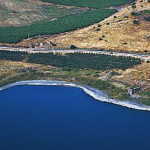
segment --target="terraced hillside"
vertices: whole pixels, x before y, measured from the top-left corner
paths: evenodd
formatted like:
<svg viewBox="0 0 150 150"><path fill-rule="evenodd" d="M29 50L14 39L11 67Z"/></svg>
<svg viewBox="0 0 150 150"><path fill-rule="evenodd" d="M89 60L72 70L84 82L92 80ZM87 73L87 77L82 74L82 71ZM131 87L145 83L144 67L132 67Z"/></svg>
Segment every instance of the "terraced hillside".
<svg viewBox="0 0 150 150"><path fill-rule="evenodd" d="M24 25L29 24L33 22L44 20L49 20L53 19L70 14L72 14L82 10L84 10L80 8L63 6L47 3L43 3L39 1L35 0L0 0L0 26L9 26Z"/></svg>

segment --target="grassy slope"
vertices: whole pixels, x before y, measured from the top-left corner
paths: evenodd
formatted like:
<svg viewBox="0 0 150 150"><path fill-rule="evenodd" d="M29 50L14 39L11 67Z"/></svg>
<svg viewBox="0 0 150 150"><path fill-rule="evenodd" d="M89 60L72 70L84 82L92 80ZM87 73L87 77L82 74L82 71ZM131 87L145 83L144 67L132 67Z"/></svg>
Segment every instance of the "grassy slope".
<svg viewBox="0 0 150 150"><path fill-rule="evenodd" d="M83 70L73 69L69 70L65 70L62 68L57 68L46 65L44 65L32 64L23 62L19 62L0 60L0 86L14 82L18 81L29 80L38 80L42 79L47 80L58 80L69 81L75 83L80 83L91 86L104 91L108 93L111 97L118 99L124 99L128 98L126 87L127 86L117 86L119 85L121 81L119 81L115 80L115 85L114 87L112 76L108 78L111 79L106 81L100 80L101 76L101 74L107 74L107 72L102 72L98 70L82 69ZM150 105L150 101L149 97L150 92L148 90L144 92L148 94L144 95L145 99L142 99L142 101L138 100L139 102L144 103ZM38 71L36 72L24 72L18 71L29 67L34 67L38 69ZM114 78L119 75L113 75ZM129 76L128 79L131 79L131 76ZM141 81L145 83L145 80ZM124 71L122 71L123 75ZM117 85L116 87L116 83L117 81Z"/></svg>
<svg viewBox="0 0 150 150"><path fill-rule="evenodd" d="M104 21L98 23L83 29L57 36L51 37L45 40L48 42L51 41L58 44L58 47L63 47L67 48L72 44L78 46L76 47L85 48L101 48L118 50L129 51L138 51L142 52L146 50L150 52L150 40L149 42L150 37L149 32L150 34L150 22L145 20L144 17L149 15L148 13L143 15L142 13L138 16L132 16L131 13L132 11L137 12L150 9L150 3L140 2L140 0L139 0L137 4L135 9L131 8L130 6L123 9L115 15L117 17L112 16L108 18ZM133 24L133 20L136 20L134 19L139 19L141 24L137 25ZM98 24L102 25L99 28L98 26L100 25ZM97 31L98 28L101 30ZM109 23L109 25L106 24ZM37 41L32 41L35 42Z"/></svg>
<svg viewBox="0 0 150 150"><path fill-rule="evenodd" d="M4 85L18 81L31 80L56 80L69 81L74 83L78 83L91 86L104 91L108 93L111 96L115 98L121 99L125 99L128 97L127 92L124 88L122 89L114 86L114 85L107 81L103 81L98 79L98 75L99 71L93 70L85 70L87 69L79 70L72 70L68 71L64 70L61 68L56 68L48 66L33 64L32 64L21 62L4 61L0 61L0 86ZM22 68L27 68L29 67L34 67L38 69L38 71L36 72L21 72L18 70L24 69ZM97 75L97 77L94 76ZM5 69L4 67L5 65Z"/></svg>
<svg viewBox="0 0 150 150"><path fill-rule="evenodd" d="M99 8L104 8L112 6L122 5L128 3L135 1L133 0L42 0L40 1L46 2L50 2L60 4L74 6L84 7Z"/></svg>
<svg viewBox="0 0 150 150"><path fill-rule="evenodd" d="M48 4L37 1L27 0L0 0L0 26L10 26L23 25L31 23L36 21L40 21L46 19L52 19L56 18L73 13L77 12L82 9L80 9L75 7L68 7L51 4Z"/></svg>
<svg viewBox="0 0 150 150"><path fill-rule="evenodd" d="M81 28L85 27L100 21L116 12L116 10L112 10L102 9L100 10L92 10L84 12L84 13L66 16L52 21L44 21L40 23L35 23L27 26L17 27L1 27L0 30L0 42L3 43L16 43L20 41L24 38L26 38L29 36L27 35L32 36L43 35L54 34L64 32Z"/></svg>

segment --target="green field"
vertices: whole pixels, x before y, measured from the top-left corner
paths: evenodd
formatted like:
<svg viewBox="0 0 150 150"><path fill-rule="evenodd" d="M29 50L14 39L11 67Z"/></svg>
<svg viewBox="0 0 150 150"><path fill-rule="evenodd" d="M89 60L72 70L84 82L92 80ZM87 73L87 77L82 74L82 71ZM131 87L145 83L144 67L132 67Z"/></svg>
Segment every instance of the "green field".
<svg viewBox="0 0 150 150"><path fill-rule="evenodd" d="M28 37L29 36L31 37L41 35L49 35L56 34L69 31L79 29L77 28L82 28L98 22L108 17L117 11L118 10L110 9L101 9L99 10L90 10L83 13L65 16L55 20L51 21L44 21L32 24L27 26L15 27L1 27L0 30L0 43L16 43Z"/></svg>
<svg viewBox="0 0 150 150"><path fill-rule="evenodd" d="M74 6L84 7L95 8L104 8L108 7L113 6L123 5L124 4L133 2L135 0L40 0L44 2L49 2L59 4Z"/></svg>
<svg viewBox="0 0 150 150"><path fill-rule="evenodd" d="M58 54L48 53L49 54L40 53L31 54L30 56L29 56L27 61L30 63L41 64L50 65L58 67L64 67L68 69L69 68L84 69L86 68L91 69L102 70L115 69L113 68L122 69L126 69L134 66L141 63L141 60L139 59L134 58L130 57L114 56L107 55L101 54L93 54L79 53L67 54L64 56L62 56Z"/></svg>
<svg viewBox="0 0 150 150"><path fill-rule="evenodd" d="M0 0L0 26L21 26L33 23L34 22L45 20L50 20L56 18L62 17L63 16L81 12L84 11L82 8L62 6L54 4L53 5L42 3L32 1L22 0Z"/></svg>
<svg viewBox="0 0 150 150"><path fill-rule="evenodd" d="M123 69L123 70L134 66L141 63L141 60L137 58L128 57L118 56L113 56L101 54L95 54L77 53L72 53L64 55L66 56L59 55L61 54L45 53L37 53L29 54L25 52L18 52L4 51L0 51L0 59L3 60L11 60L20 61L25 60L30 63L41 64L49 65L59 67L65 68L67 70L71 68L78 69L94 69L99 70L118 69Z"/></svg>

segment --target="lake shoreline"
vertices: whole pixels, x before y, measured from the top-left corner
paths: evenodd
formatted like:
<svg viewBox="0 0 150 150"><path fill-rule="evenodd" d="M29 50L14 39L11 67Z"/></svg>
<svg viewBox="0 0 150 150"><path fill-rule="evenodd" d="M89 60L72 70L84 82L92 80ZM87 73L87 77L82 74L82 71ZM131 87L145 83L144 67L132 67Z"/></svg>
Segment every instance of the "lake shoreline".
<svg viewBox="0 0 150 150"><path fill-rule="evenodd" d="M65 81L46 80L26 80L28 81L23 81L15 82L11 84L3 85L5 86L0 87L0 91L5 90L12 87L22 85L40 85L42 86L47 85L64 86L74 87L82 89L85 93L97 100L108 103L114 104L125 107L138 110L146 111L150 111L150 106L133 102L134 101L126 100L126 101L114 99L110 98L107 94L100 90L98 90L89 86L84 85L82 84L78 84Z"/></svg>

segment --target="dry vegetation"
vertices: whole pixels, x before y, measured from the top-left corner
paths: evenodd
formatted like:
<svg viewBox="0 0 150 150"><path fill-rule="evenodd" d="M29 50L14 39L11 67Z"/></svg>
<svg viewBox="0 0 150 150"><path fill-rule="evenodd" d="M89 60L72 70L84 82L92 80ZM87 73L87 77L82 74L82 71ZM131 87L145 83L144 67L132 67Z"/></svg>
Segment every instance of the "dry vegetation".
<svg viewBox="0 0 150 150"><path fill-rule="evenodd" d="M147 63L145 62L139 65L137 65L132 68L131 68L124 70L119 70L117 69L104 71L99 73L99 74L98 78L102 80L112 81L111 82L115 85L119 87L125 87L125 85L132 87L133 86L138 86L140 82L141 83L143 90L147 90L150 91L150 63Z"/></svg>
<svg viewBox="0 0 150 150"><path fill-rule="evenodd" d="M150 81L150 63L146 63L146 62L144 63L136 66L131 69L127 69L127 70L123 72L121 76L118 76L118 79L121 79L122 81L126 80L130 81L128 82L131 83L131 80L145 80Z"/></svg>
<svg viewBox="0 0 150 150"><path fill-rule="evenodd" d="M50 19L54 19L58 17L72 13L74 13L81 9L74 7L64 6L47 3L40 2L39 0L0 0L0 25L1 27L6 26L14 26L30 24L30 23L47 19L52 20Z"/></svg>
<svg viewBox="0 0 150 150"><path fill-rule="evenodd" d="M77 72L81 75L78 76L82 76L84 77L88 76L96 78L102 80L107 80L112 82L116 85L122 87L126 87L123 85L127 85L131 86L136 85L138 81L140 81L143 87L147 89L148 90L150 90L150 63L147 63L145 62L140 65L137 65L132 68L128 69L124 70L126 71L120 70L116 70L116 69L109 71L111 70L106 71L90 70L84 70L84 69ZM24 68L33 67L35 67L36 68L44 73L47 73L50 69L52 72L50 73L60 75L64 75L68 72L60 71L58 68L49 66L50 65L45 65L33 64L24 62L14 61L0 60L0 79L3 79L14 75L20 72L17 71ZM72 74L68 74L68 78L72 77L70 75ZM115 73L115 74L113 73L114 71Z"/></svg>
<svg viewBox="0 0 150 150"><path fill-rule="evenodd" d="M136 94L142 95L142 97L148 100L149 100L150 84L150 63L144 63L140 65L135 66L134 68L125 70L126 71L120 70L116 70L116 69L104 71L97 70L85 69L80 70L76 69L67 70L64 68L59 68L46 65L44 65L32 64L23 62L5 61L0 60L0 86L4 85L18 81L33 80L54 80L67 81L75 83L81 83L87 85L92 86L101 90L103 90L107 93L112 97L118 99L125 99L128 97L127 92L127 88L133 86L138 85L137 82L140 81L142 85L142 90L141 92ZM109 87L103 89L102 87L107 85L108 83ZM146 101L141 102L145 104ZM36 69L35 71L33 70ZM104 80L106 81L101 81Z"/></svg>
<svg viewBox="0 0 150 150"><path fill-rule="evenodd" d="M41 42L45 42L49 43L50 41L57 44L59 48L63 48L61 47L67 48L71 46L69 45L74 45L80 48L99 48L110 49L128 51L138 51L142 52L146 50L150 52L150 22L145 20L144 19L145 15L139 16L135 16L131 15L131 12L139 12L143 10L149 10L150 8L150 4L149 2L145 2L137 1L136 8L132 8L131 6L126 6L119 12L101 22L85 28L71 32L67 33L64 33L60 35L56 35L49 37L45 38L33 39L29 42L36 43ZM136 19L137 19L141 22L137 25L132 22ZM19 44L23 45L21 44L26 45L29 41L25 40Z"/></svg>
<svg viewBox="0 0 150 150"><path fill-rule="evenodd" d="M44 67L43 65L33 64L21 62L14 61L10 61L0 60L0 79L3 79L5 77L10 76L17 73L18 70L22 68L32 67L36 67L42 69L40 68L44 68Z"/></svg>
<svg viewBox="0 0 150 150"><path fill-rule="evenodd" d="M57 44L58 49L59 48L68 48L71 46L69 45L74 45L79 48L100 48L117 50L124 51L146 52L150 52L150 22L145 20L144 18L150 15L149 13L147 14L143 14L139 16L135 16L131 15L131 12L139 12L145 10L150 10L150 2L145 2L145 0L141 1L142 0L138 0L136 3L136 8L132 8L132 6L123 6L123 9L119 12L108 18L103 21L88 27L74 31L60 34L51 36L45 36L28 39L26 39L17 44L19 46L29 46L29 43L35 45L37 45L42 42L48 44L53 43ZM43 5L52 5L50 4L44 4L39 1L35 4L43 8ZM32 19L28 19L29 23L32 20L37 19L35 18L40 19L40 17L35 17L32 18L32 13L29 15ZM137 25L132 22L137 19L141 23ZM31 2L29 6L27 8L34 9L29 7L32 3L36 3L35 2ZM4 20L0 22L7 23L7 19L5 22ZM19 10L24 11L24 8ZM44 14L39 12L39 14L43 15ZM14 19L12 16L9 18ZM118 10L121 7L117 7ZM14 46L13 44L9 46ZM15 1L13 0L8 0L11 1ZM18 0L14 0L17 1L18 4ZM24 2L27 0L23 0ZM19 3L23 3L22 1Z"/></svg>
<svg viewBox="0 0 150 150"><path fill-rule="evenodd" d="M111 79L118 81L119 82L125 83L123 84L135 85L140 81L143 87L144 88L145 88L150 91L150 63L144 63L140 65L138 65L130 69L124 70L126 71L117 71L121 74L117 76L115 76Z"/></svg>

